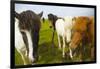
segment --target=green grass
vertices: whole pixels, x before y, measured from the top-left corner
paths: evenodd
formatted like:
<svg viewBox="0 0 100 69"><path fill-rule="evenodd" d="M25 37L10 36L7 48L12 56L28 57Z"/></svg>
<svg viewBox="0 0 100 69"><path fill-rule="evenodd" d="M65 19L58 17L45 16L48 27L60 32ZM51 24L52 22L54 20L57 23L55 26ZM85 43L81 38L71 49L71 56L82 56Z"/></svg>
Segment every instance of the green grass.
<svg viewBox="0 0 100 69"><path fill-rule="evenodd" d="M73 61L67 58L63 59L62 56L62 50L59 50L58 47L58 43L57 36L56 32L55 35L54 42L55 40L54 44L54 48L52 45L51 41L52 35L52 31L53 31L50 27L49 29L50 24L46 19L45 23L40 23L42 24L41 27L39 41L39 46L38 50L39 56L39 60L34 64L48 64L57 63L72 62L76 62L74 61L79 62L80 58L80 56L76 56L73 60ZM23 62L21 57L19 53L15 50L15 64L18 65L23 65ZM87 57L88 55L88 54L84 56L86 57L84 61L90 61L90 58ZM27 59L29 58L26 58L27 64L30 64L29 60ZM66 46L66 50L67 52L67 48Z"/></svg>

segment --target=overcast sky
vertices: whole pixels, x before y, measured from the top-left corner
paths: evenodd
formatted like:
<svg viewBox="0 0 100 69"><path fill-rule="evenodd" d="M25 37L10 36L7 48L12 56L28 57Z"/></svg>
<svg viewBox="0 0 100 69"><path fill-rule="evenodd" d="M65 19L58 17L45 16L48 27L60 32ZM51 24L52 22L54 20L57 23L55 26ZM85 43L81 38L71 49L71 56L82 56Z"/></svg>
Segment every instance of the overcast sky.
<svg viewBox="0 0 100 69"><path fill-rule="evenodd" d="M77 7L70 7L64 6L66 7L62 6L56 6L42 5L36 5L32 4L34 5L30 4L15 4L15 11L19 13L23 12L21 11L31 10L38 14L39 13L42 11L44 12L43 15L43 17L47 18L47 15L50 13L52 13L60 17L73 16L94 16L94 8L85 8L81 7L83 8Z"/></svg>

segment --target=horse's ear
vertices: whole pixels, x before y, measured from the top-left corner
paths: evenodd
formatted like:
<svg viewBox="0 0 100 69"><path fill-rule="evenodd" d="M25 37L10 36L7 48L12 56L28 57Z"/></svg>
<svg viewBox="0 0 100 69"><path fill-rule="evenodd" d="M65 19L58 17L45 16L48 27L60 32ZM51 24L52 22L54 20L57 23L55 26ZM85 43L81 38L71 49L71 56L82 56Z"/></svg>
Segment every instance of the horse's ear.
<svg viewBox="0 0 100 69"><path fill-rule="evenodd" d="M56 16L52 14L48 14L48 17L50 21L52 21L53 24L55 21Z"/></svg>
<svg viewBox="0 0 100 69"><path fill-rule="evenodd" d="M76 17L74 17L73 16L72 21L75 21L76 19Z"/></svg>
<svg viewBox="0 0 100 69"><path fill-rule="evenodd" d="M37 15L41 18L43 14L43 10L42 12Z"/></svg>
<svg viewBox="0 0 100 69"><path fill-rule="evenodd" d="M18 20L20 17L20 16L15 10L15 16Z"/></svg>

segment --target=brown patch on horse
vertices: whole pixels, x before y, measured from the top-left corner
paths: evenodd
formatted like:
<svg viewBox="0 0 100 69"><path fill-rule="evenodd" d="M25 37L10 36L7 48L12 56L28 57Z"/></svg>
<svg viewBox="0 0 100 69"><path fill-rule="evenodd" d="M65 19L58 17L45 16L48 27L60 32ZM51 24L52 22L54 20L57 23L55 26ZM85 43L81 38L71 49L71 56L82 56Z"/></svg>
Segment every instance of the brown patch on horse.
<svg viewBox="0 0 100 69"><path fill-rule="evenodd" d="M73 46L77 46L83 38L83 36L85 36L87 33L87 27L88 21L88 17L78 17L76 18L75 19L75 25L74 23L73 29L74 33L72 38L71 45L72 48L77 48ZM85 32L85 35L84 34Z"/></svg>
<svg viewBox="0 0 100 69"><path fill-rule="evenodd" d="M71 48L75 49L79 43L80 43L82 39L82 35L77 32L76 32L74 36L72 38L70 45Z"/></svg>
<svg viewBox="0 0 100 69"><path fill-rule="evenodd" d="M75 24L73 28L75 31L80 31L81 32L86 31L87 27L88 19L87 17L78 17L76 20Z"/></svg>

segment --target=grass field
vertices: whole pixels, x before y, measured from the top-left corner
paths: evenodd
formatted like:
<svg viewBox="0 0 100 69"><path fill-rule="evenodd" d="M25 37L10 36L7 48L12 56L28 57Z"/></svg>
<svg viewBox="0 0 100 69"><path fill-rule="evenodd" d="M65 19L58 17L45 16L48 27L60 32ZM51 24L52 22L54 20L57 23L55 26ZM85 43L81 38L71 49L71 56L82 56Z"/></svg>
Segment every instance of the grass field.
<svg viewBox="0 0 100 69"><path fill-rule="evenodd" d="M52 28L49 28L50 24L46 19L45 23L40 23L42 24L41 27L40 34L39 43L39 47L38 51L39 55L39 60L34 64L45 64L60 63L69 62L73 62L77 61L75 62L79 61L80 57L81 56L76 56L73 60L73 61L67 58L63 59L62 56L62 50L59 50L58 47L58 43L57 36L56 32L55 35L54 42L55 40L54 44L54 47L53 47L51 42L52 34L52 30L53 32ZM15 64L18 65L23 65L23 62L21 57L19 53L15 50ZM84 61L90 61L90 58L88 56L88 50L87 53L86 51L87 55L85 55L85 57ZM29 60L26 58L27 64L30 64ZM66 46L66 52L67 50L67 44Z"/></svg>

